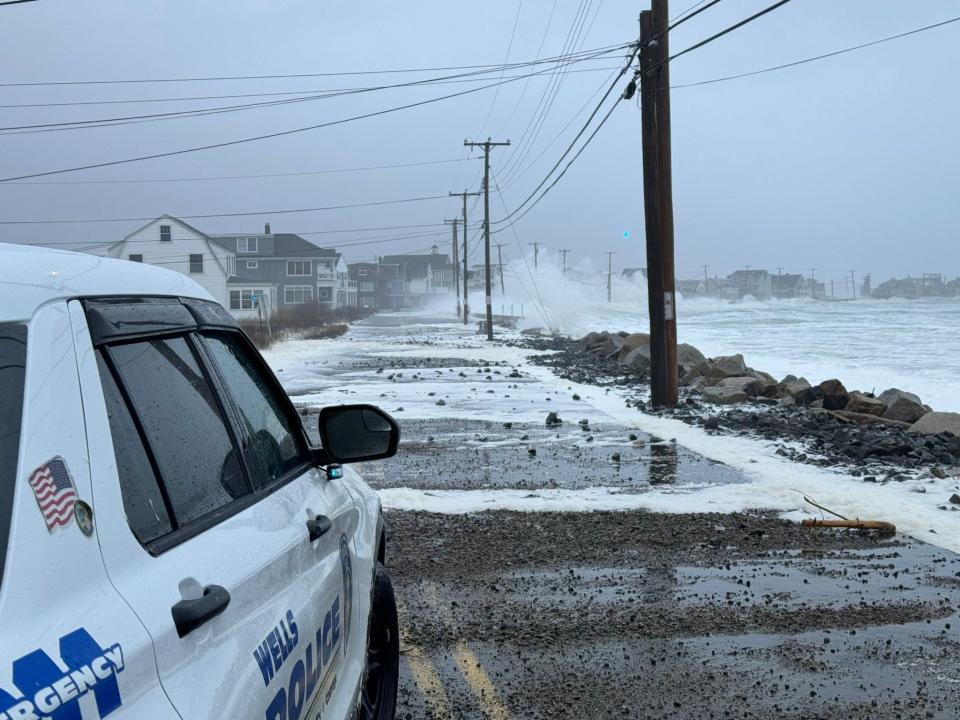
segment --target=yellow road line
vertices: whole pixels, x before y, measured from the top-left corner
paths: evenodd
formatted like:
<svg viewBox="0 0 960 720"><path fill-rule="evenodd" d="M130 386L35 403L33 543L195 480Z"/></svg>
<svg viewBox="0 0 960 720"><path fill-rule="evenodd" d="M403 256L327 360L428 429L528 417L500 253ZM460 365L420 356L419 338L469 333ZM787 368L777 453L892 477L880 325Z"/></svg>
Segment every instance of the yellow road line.
<svg viewBox="0 0 960 720"><path fill-rule="evenodd" d="M454 659L460 671L488 718L492 720L508 720L510 715L495 687L474 653L464 641L459 640L454 649ZM456 627L451 611L443 601L438 587L433 582L424 582L423 586L425 595L438 616L451 630Z"/></svg>
<svg viewBox="0 0 960 720"><path fill-rule="evenodd" d="M508 711L498 694L495 687L471 650L464 641L458 641L454 651L454 658L462 674L482 706L487 717L493 720L507 720L510 716Z"/></svg>
<svg viewBox="0 0 960 720"><path fill-rule="evenodd" d="M436 716L441 718L454 717L451 704L440 676L429 659L425 658L416 647L409 647L404 654L406 658L414 681L425 702ZM399 615L403 618L408 617L406 608L398 596L396 600ZM402 628L404 623L400 622Z"/></svg>

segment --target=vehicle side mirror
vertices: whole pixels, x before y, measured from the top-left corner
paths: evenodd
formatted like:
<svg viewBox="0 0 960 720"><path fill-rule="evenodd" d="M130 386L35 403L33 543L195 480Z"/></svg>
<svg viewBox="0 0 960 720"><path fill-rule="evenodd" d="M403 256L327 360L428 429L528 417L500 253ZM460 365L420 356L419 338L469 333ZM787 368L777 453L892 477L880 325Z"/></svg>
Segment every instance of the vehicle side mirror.
<svg viewBox="0 0 960 720"><path fill-rule="evenodd" d="M400 438L399 425L388 413L372 405L361 404L325 407L320 411L318 423L320 437L324 452L332 462L347 463L376 460L391 457L396 453Z"/></svg>

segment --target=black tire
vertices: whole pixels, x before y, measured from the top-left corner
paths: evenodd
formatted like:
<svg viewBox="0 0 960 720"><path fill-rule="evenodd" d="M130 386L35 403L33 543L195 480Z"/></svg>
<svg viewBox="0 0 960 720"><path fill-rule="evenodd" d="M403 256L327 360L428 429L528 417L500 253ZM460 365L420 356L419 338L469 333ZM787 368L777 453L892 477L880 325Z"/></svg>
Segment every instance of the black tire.
<svg viewBox="0 0 960 720"><path fill-rule="evenodd" d="M399 672L399 630L395 596L391 581L383 564L378 562L376 568L367 645L366 665L357 716L359 720L394 720L396 707Z"/></svg>

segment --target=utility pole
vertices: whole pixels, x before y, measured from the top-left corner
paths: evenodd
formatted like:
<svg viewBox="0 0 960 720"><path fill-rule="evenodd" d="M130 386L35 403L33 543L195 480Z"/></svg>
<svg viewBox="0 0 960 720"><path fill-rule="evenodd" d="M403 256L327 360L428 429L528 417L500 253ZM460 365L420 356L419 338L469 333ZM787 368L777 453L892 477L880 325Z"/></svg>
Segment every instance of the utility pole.
<svg viewBox="0 0 960 720"><path fill-rule="evenodd" d="M567 253L571 251L568 249L561 249L558 251L562 256L562 275L565 277L567 269L566 261Z"/></svg>
<svg viewBox="0 0 960 720"><path fill-rule="evenodd" d="M467 196L479 196L480 192L468 193L466 189L461 193L448 192L450 196L461 196L463 200L462 215L463 241L463 317L464 325L468 324L469 318L468 287L467 265L468 261L467 232L468 228L467 215Z"/></svg>
<svg viewBox="0 0 960 720"><path fill-rule="evenodd" d="M459 219L448 220L444 219L445 224L451 224L452 228L452 260L455 282L455 287L454 292L456 300L457 317L461 318L460 285L460 270L458 260L458 229Z"/></svg>
<svg viewBox="0 0 960 720"><path fill-rule="evenodd" d="M615 253L612 251L607 251L608 259L607 289L607 302L612 304L612 255Z"/></svg>
<svg viewBox="0 0 960 720"><path fill-rule="evenodd" d="M855 299L857 297L855 281L855 270L850 270L852 298Z"/></svg>
<svg viewBox="0 0 960 720"><path fill-rule="evenodd" d="M782 281L782 273L783 267L777 267L778 276L777 274L778 279L778 283L777 287L778 289L777 294L778 298L782 298L783 294Z"/></svg>
<svg viewBox="0 0 960 720"><path fill-rule="evenodd" d="M672 159L671 154L668 7L668 0L651 0L651 10L640 13L640 73L644 204L645 214L651 346L651 399L655 407L676 406L678 397L673 208L672 203Z"/></svg>
<svg viewBox="0 0 960 720"><path fill-rule="evenodd" d="M490 175L490 166L489 157L491 148L499 146L509 146L511 141L501 142L492 142L488 136L487 142L477 143L465 140L464 145L470 147L482 147L484 151L484 181L483 185L484 201L484 238L485 260L485 292L487 340L492 342L493 338L492 307L490 263L490 226L489 203Z"/></svg>
<svg viewBox="0 0 960 720"><path fill-rule="evenodd" d="M810 272L810 297L814 299L816 295L815 288L815 272L818 268L809 268Z"/></svg>
<svg viewBox="0 0 960 720"><path fill-rule="evenodd" d="M501 243L497 243L496 246L498 254L498 265L501 288L501 295L504 296L505 294L504 284L503 269L501 248L505 245Z"/></svg>
<svg viewBox="0 0 960 720"><path fill-rule="evenodd" d="M708 272L709 264L704 264L702 265L704 272L704 295L709 295L709 285Z"/></svg>
<svg viewBox="0 0 960 720"><path fill-rule="evenodd" d="M528 244L534 246L535 258L534 256L535 264L535 269L537 269L538 265L539 246L543 243L539 242L533 242Z"/></svg>

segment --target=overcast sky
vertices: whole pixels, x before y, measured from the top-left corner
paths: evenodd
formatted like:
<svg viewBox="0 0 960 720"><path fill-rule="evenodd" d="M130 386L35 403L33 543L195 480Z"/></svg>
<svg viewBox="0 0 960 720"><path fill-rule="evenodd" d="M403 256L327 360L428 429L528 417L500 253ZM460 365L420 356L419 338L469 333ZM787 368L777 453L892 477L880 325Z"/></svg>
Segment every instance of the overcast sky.
<svg viewBox="0 0 960 720"><path fill-rule="evenodd" d="M958 142L960 22L918 35L802 66L728 82L672 90L676 262L680 278L731 271L746 265L806 273L813 266L824 279L872 271L876 279L921 271L960 275L960 152ZM436 0L337 3L314 0L101 0L41 0L0 8L0 76L5 83L311 73L503 63L517 18L509 61L533 60L546 31L541 56L559 55L580 8L589 10L577 48L588 49L633 41L642 4L618 0L557 0L539 0L495 0L479 5ZM186 178L312 171L467 158L465 138L511 139L515 146L495 150L491 160L508 207L522 201L551 167L585 118L573 119L623 58L615 55L575 67L600 70L567 74L538 134L528 129L549 82L549 75L370 119L226 148L43 178L44 184L0 184L0 220L149 217L276 210L411 198L479 188L477 159L413 167L273 178L159 183L76 184L90 180ZM200 117L89 129L0 136L0 178L203 145L320 123L473 88L459 83L392 90ZM604 250L614 250L616 266L644 264L639 110L635 102L622 102L595 140L546 199L515 226L520 243L543 242L547 253L570 247L570 259L605 265ZM673 85L759 69L851 46L960 15L958 0L795 0L784 7L672 64ZM0 87L0 105L325 90L419 79L446 74L433 73L142 84ZM333 229L440 223L459 209L457 200L445 199L349 210L193 220L205 232L256 232L269 220L273 230L304 233ZM273 97L0 109L2 127L157 113L277 99ZM62 244L120 239L140 222L0 226L0 241ZM770 0L726 0L674 31L671 50L682 49L770 4ZM444 235L343 248L350 260L450 243ZM331 246L400 232L368 232L306 236ZM509 258L520 252L510 231L497 236ZM500 198L491 196L492 219L505 215ZM693 2L672 3L675 14Z"/></svg>

